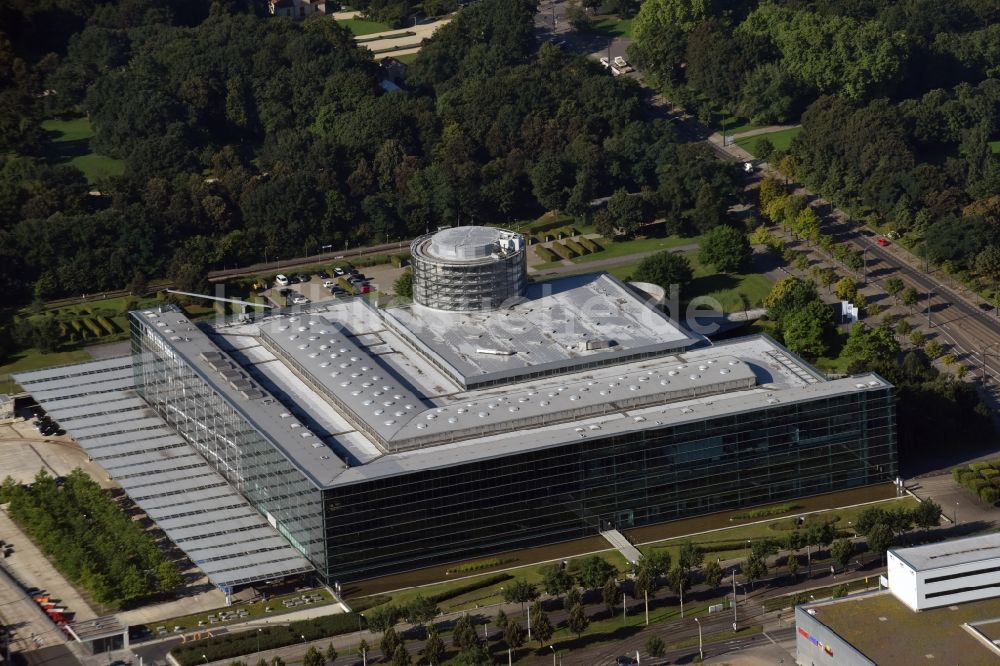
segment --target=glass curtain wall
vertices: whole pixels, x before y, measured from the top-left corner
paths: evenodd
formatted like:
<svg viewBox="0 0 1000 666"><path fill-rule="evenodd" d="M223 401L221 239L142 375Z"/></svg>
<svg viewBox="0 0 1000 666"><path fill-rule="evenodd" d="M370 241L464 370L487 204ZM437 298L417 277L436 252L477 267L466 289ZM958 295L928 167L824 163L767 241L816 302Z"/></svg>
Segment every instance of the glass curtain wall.
<svg viewBox="0 0 1000 666"><path fill-rule="evenodd" d="M526 284L526 255L523 249L512 255L484 261L461 263L429 258L419 253L413 255L413 297L416 302L435 309L454 311L480 310L497 308L507 301L523 294Z"/></svg>
<svg viewBox="0 0 1000 666"><path fill-rule="evenodd" d="M895 427L892 388L853 393L800 404L776 405L760 411L606 437L503 458L398 476L324 491L330 579L351 580L524 547L594 535L599 529L628 528L723 510L891 481L896 475Z"/></svg>
<svg viewBox="0 0 1000 666"><path fill-rule="evenodd" d="M246 417L221 396L162 339L159 332L132 316L132 348L137 389L142 397L258 510L289 542L322 571L325 566L325 558L320 491L262 435L248 423Z"/></svg>

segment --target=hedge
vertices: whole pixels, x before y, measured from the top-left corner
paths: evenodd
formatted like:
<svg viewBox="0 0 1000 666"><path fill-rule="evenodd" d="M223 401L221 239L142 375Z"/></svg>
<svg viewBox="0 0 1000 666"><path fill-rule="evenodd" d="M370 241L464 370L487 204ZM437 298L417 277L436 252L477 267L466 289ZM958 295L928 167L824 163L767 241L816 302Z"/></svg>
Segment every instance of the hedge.
<svg viewBox="0 0 1000 666"><path fill-rule="evenodd" d="M262 627L260 631L256 630L225 634L221 636L186 643L171 650L171 655L183 666L196 666L205 662L229 659L253 653L258 650L258 638L260 650L270 650L301 642L304 635L306 641L310 641L358 631L367 624L363 616L353 612L345 614L335 614L292 622L286 626L275 625Z"/></svg>
<svg viewBox="0 0 1000 666"><path fill-rule="evenodd" d="M576 255L572 250L562 243L552 243L551 249L563 259L567 259L566 260L574 258Z"/></svg>
<svg viewBox="0 0 1000 666"><path fill-rule="evenodd" d="M435 603L439 603L462 595L466 593L487 587L512 579L513 575L505 573L500 573L450 589L440 593L428 596L429 600Z"/></svg>
<svg viewBox="0 0 1000 666"><path fill-rule="evenodd" d="M552 262L557 260L558 258L551 250L538 244L535 248L535 252L543 261L548 262Z"/></svg>
<svg viewBox="0 0 1000 666"><path fill-rule="evenodd" d="M102 337L105 335L94 319L90 318L86 318L82 320L83 325L88 329L93 336L98 337Z"/></svg>
<svg viewBox="0 0 1000 666"><path fill-rule="evenodd" d="M566 216L554 216L553 219L543 223L537 223L532 224L532 231L536 233L540 233L549 231L565 225L568 220L573 219Z"/></svg>
<svg viewBox="0 0 1000 666"><path fill-rule="evenodd" d="M564 241L565 245L578 255L582 255L589 254L590 251L577 242L570 239Z"/></svg>
<svg viewBox="0 0 1000 666"><path fill-rule="evenodd" d="M988 504L995 504L1000 498L1000 492L996 487L990 486L980 488L979 492L979 496L982 501Z"/></svg>
<svg viewBox="0 0 1000 666"><path fill-rule="evenodd" d="M104 315L96 317L96 320L101 327L106 331L108 335L113 335L117 333L117 327Z"/></svg>
<svg viewBox="0 0 1000 666"><path fill-rule="evenodd" d="M593 240L584 236L578 237L578 242L585 247L592 253L603 251L603 247Z"/></svg>

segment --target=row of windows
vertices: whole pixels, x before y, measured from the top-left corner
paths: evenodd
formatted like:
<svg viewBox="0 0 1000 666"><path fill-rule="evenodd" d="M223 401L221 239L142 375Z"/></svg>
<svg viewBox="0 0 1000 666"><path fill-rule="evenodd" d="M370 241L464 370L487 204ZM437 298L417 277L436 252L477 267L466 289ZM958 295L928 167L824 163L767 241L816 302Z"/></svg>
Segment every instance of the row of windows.
<svg viewBox="0 0 1000 666"><path fill-rule="evenodd" d="M747 431L737 416L724 417L727 428L714 421L681 427L634 433L546 449L501 459L406 475L325 491L326 528L330 574L344 580L556 540L592 535L597 527L644 525L728 508L775 501L891 480L895 476L894 423L891 401L875 393L865 393L874 400L820 401L793 410L801 416L809 413L818 441L804 441L800 433L789 441L790 427ZM744 437L756 442L753 447L742 446ZM705 439L704 432L718 433Z"/></svg>

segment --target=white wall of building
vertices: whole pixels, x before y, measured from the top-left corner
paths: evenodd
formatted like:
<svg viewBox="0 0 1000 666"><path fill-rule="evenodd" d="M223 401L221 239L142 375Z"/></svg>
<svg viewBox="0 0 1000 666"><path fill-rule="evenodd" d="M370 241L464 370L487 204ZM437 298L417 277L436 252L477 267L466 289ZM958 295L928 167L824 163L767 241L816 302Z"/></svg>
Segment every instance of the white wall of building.
<svg viewBox="0 0 1000 666"><path fill-rule="evenodd" d="M1000 596L1000 557L914 572L911 566L893 552L889 550L887 563L890 590L903 603L913 610L922 610Z"/></svg>

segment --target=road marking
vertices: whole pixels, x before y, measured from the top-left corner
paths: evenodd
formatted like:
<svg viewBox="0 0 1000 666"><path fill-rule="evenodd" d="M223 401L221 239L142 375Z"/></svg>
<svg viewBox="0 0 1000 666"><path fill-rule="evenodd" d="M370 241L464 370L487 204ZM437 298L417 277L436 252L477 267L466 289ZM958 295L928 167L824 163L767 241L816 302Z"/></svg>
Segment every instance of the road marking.
<svg viewBox="0 0 1000 666"><path fill-rule="evenodd" d="M776 646L778 645L775 640L770 637L765 631L762 631L763 636L767 638L770 642Z"/></svg>

